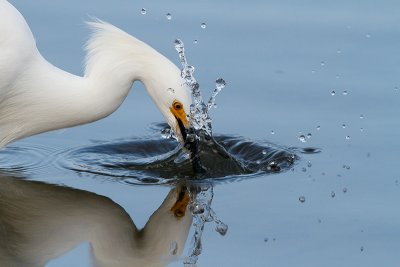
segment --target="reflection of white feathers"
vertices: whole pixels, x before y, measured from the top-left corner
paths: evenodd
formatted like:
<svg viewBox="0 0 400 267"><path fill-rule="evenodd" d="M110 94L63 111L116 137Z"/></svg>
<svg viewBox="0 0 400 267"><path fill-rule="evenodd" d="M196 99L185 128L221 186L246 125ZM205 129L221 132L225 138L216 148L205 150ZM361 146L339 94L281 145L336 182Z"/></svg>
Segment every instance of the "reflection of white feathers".
<svg viewBox="0 0 400 267"><path fill-rule="evenodd" d="M90 192L46 184L41 182L27 181L0 176L0 266L15 267L42 267L50 260L60 256L82 243L89 242L91 246L94 266L99 267L105 267L164 266L179 257L184 247L192 219L189 211L181 218L176 218L170 208L177 202L178 190L172 189L162 204L153 214L143 229L138 230L125 210L108 198ZM177 253L173 256L169 250L172 242L177 243Z"/></svg>
<svg viewBox="0 0 400 267"><path fill-rule="evenodd" d="M88 123L106 117L118 108L127 95L134 81L139 80L143 82L150 95L170 126L175 130L177 123L175 117L171 114L170 109L174 100L182 102L188 108L190 104L190 95L180 76L180 70L166 58L149 46L114 26L98 20L88 23L93 32L92 36L86 45L87 54L85 75L81 77L66 72L54 66L45 60L37 50L34 38L26 22L22 16L11 4L4 0L0 0L0 147L10 142L38 133ZM168 93L167 88L174 88L174 94Z"/></svg>

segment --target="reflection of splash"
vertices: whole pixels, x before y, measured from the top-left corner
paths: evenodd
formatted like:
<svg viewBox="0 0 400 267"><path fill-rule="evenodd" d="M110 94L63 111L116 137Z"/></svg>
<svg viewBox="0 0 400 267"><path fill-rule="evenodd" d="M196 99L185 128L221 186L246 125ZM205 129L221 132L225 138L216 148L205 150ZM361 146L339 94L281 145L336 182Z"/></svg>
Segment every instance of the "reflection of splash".
<svg viewBox="0 0 400 267"><path fill-rule="evenodd" d="M159 133L165 132L163 124L154 129L157 133L148 137L112 142L99 143L94 145L66 152L58 157L59 164L66 168L82 173L86 173L108 177L113 177L126 183L141 184L160 184L177 183L181 178L192 179L204 178L216 180L229 180L257 175L287 171L295 162L297 158L295 152L290 149L267 142L254 142L239 136L216 135L211 139L207 140L206 138L199 143L200 148L197 156L201 159L202 166L206 169L206 173L199 173L194 170L192 160L184 148L178 146L175 140L162 138Z"/></svg>
<svg viewBox="0 0 400 267"><path fill-rule="evenodd" d="M206 222L211 222L215 224L215 230L220 234L224 236L227 232L228 226L219 219L214 211L211 207L212 200L214 195L213 191L213 187L211 183L200 183L202 184L192 185L190 188L191 202L189 207L194 219L194 234L191 247L189 250L189 256L185 259L184 264L185 267L195 267L197 262L198 258L202 251L202 236Z"/></svg>
<svg viewBox="0 0 400 267"><path fill-rule="evenodd" d="M90 242L93 261L97 267L165 266L170 262L179 258L183 250L192 220L191 215L187 208L189 196L186 187L178 187L171 190L161 205L151 216L143 229L138 230L125 210L108 198L90 192L52 185L40 182L27 181L10 177L0 177L0 266L23 266L36 267L43 266L50 260L61 256L81 243Z"/></svg>

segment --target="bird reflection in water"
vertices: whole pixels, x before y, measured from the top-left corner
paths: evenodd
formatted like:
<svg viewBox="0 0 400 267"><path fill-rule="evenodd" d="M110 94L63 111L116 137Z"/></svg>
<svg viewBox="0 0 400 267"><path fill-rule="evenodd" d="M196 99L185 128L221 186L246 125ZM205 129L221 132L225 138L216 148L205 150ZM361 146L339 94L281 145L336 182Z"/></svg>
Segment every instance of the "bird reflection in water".
<svg viewBox="0 0 400 267"><path fill-rule="evenodd" d="M0 177L0 266L15 267L43 267L51 260L61 256L80 244L88 242L91 248L91 254L93 266L102 267L164 266L180 257L184 248L192 221L192 216L188 209L189 201L189 195L185 186L177 186L170 191L161 205L151 216L143 229L138 230L130 217L124 209L109 198L86 191L34 181L28 181L11 177Z"/></svg>

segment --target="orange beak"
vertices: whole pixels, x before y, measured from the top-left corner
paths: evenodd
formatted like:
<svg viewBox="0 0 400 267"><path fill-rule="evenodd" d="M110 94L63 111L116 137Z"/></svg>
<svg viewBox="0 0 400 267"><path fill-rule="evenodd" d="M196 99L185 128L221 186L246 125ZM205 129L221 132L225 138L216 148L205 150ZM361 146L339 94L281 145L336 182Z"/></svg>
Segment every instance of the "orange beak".
<svg viewBox="0 0 400 267"><path fill-rule="evenodd" d="M187 134L187 129L189 125L189 123L187 119L187 114L185 113L183 105L179 102L178 101L174 101L174 102L170 108L171 113L174 115L177 121L177 125L176 129L174 129L176 133L180 133L181 134L184 141L186 140Z"/></svg>

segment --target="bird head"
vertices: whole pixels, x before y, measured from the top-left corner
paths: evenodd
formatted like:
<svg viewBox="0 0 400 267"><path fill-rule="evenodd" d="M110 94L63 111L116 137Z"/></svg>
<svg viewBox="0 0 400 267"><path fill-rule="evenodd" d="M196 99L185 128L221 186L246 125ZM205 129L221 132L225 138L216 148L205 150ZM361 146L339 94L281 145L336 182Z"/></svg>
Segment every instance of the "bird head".
<svg viewBox="0 0 400 267"><path fill-rule="evenodd" d="M181 143L185 142L189 125L189 118L190 106L192 102L190 90L181 77L179 69L171 62L165 61L161 71L152 79L144 79L143 82L149 94L164 117L165 120L174 132ZM154 70L161 67L160 60L159 65L152 70ZM146 76L151 78L151 75Z"/></svg>
<svg viewBox="0 0 400 267"><path fill-rule="evenodd" d="M164 105L161 109L161 113L162 112L166 121L173 130L179 141L182 143L186 141L187 133L189 125L189 116L191 101L190 93L185 85L181 85L174 88L168 88L167 91L165 107Z"/></svg>

